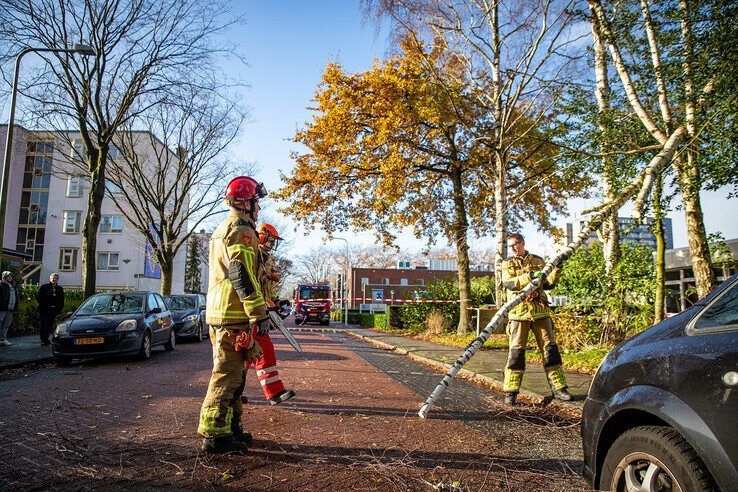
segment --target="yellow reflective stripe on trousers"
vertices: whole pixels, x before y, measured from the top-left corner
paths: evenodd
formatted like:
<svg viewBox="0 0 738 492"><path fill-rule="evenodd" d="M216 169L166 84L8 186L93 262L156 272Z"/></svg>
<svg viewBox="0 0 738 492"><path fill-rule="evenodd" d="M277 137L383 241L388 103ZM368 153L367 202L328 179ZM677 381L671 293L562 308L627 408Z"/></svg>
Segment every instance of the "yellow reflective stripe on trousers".
<svg viewBox="0 0 738 492"><path fill-rule="evenodd" d="M210 437L214 436L231 434L231 430L230 426L233 415L232 407L227 409L223 426L217 426L217 416L221 409L217 406L207 407L202 409L198 429L199 434Z"/></svg>
<svg viewBox="0 0 738 492"><path fill-rule="evenodd" d="M567 387L567 383L565 374L562 368L559 366L558 368L551 370L550 369L547 371L547 375L550 382L554 389L559 390Z"/></svg>
<svg viewBox="0 0 738 492"><path fill-rule="evenodd" d="M522 382L523 375L523 371L507 369L507 367L504 371L504 375L503 392L518 392L521 386Z"/></svg>

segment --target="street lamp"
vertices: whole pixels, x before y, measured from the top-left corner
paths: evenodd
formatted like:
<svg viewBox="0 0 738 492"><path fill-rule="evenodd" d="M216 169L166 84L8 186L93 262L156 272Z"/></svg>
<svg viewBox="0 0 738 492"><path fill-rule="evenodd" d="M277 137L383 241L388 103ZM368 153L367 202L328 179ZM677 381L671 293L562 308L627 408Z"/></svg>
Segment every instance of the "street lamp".
<svg viewBox="0 0 738 492"><path fill-rule="evenodd" d="M72 48L38 48L28 47L24 49L17 55L14 72L9 119L6 136L6 143L3 170L0 179L0 247L1 247L4 241L4 230L6 205L7 185L8 177L10 166L12 143L14 119L16 104L20 63L23 56L28 53L35 52L37 53L46 52L79 54L87 56L97 55L95 49L88 45L82 44L74 44ZM2 256L1 249L0 250L0 257Z"/></svg>
<svg viewBox="0 0 738 492"><path fill-rule="evenodd" d="M349 246L349 242L345 238L337 237L333 237L333 239L338 240L344 241L346 244L346 269L344 273L343 285L346 291L345 297L348 297L349 293L349 288L345 286L348 279L348 275L350 268ZM348 327L348 301L344 298L342 293L342 298L345 299L343 303L345 307L344 316L344 326Z"/></svg>

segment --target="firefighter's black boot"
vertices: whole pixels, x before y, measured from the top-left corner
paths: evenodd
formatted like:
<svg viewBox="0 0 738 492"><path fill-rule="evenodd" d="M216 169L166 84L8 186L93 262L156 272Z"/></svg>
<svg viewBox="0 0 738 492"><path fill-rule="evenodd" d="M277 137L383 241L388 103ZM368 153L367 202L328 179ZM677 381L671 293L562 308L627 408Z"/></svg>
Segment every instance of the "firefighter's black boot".
<svg viewBox="0 0 738 492"><path fill-rule="evenodd" d="M243 431L240 427L235 427L233 425L231 429L233 437L238 441L243 443L249 446L253 440L253 437L251 433Z"/></svg>
<svg viewBox="0 0 738 492"><path fill-rule="evenodd" d="M516 392L507 392L505 398L505 404L509 406L514 406L517 404L516 400L518 393Z"/></svg>
<svg viewBox="0 0 738 492"><path fill-rule="evenodd" d="M568 391L566 386L564 388L557 390L553 390L553 396L557 399L564 401L571 401L573 397L572 396Z"/></svg>
<svg viewBox="0 0 738 492"><path fill-rule="evenodd" d="M277 395L269 399L270 405L276 405L283 402L288 400L295 396L295 392L292 390L285 389Z"/></svg>
<svg viewBox="0 0 738 492"><path fill-rule="evenodd" d="M201 448L203 452L213 454L223 454L228 453L245 454L248 450L248 446L244 443L231 436L220 436L216 437L207 437L203 439L202 446Z"/></svg>

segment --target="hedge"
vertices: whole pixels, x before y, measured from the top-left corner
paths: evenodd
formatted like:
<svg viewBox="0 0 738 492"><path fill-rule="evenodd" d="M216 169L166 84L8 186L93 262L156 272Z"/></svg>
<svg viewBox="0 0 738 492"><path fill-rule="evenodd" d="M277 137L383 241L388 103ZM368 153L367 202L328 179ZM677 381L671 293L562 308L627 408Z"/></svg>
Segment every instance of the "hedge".
<svg viewBox="0 0 738 492"><path fill-rule="evenodd" d="M35 284L30 284L20 288L20 302L18 308L13 317L13 322L9 330L8 336L17 336L38 334L40 325L40 318L36 296L38 292L39 286ZM76 289L65 289L65 301L62 313L57 319L58 321L67 317L67 313L76 310L82 302L84 297L83 291Z"/></svg>

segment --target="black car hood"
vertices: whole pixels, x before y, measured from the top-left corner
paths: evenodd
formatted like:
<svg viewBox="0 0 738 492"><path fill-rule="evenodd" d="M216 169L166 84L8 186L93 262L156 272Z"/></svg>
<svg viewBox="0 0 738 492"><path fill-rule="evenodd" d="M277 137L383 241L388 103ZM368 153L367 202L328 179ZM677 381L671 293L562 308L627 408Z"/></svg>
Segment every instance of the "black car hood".
<svg viewBox="0 0 738 492"><path fill-rule="evenodd" d="M138 319L139 315L122 314L120 315L77 316L74 316L66 321L68 333L72 334L95 333L107 333L113 331L122 321L130 319Z"/></svg>
<svg viewBox="0 0 738 492"><path fill-rule="evenodd" d="M171 314L173 322L177 323L182 322L183 318L191 315L195 315L199 312L196 310L172 310Z"/></svg>

